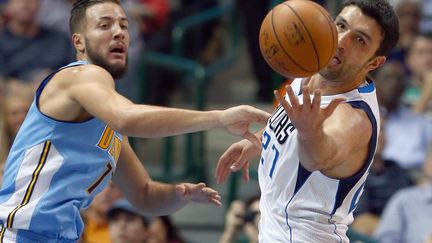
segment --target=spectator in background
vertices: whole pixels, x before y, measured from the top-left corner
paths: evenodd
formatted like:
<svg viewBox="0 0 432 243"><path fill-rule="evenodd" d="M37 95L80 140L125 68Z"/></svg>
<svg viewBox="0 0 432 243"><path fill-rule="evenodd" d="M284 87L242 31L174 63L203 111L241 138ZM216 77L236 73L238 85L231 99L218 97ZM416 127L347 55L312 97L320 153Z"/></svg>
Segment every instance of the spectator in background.
<svg viewBox="0 0 432 243"><path fill-rule="evenodd" d="M258 82L257 98L259 101L270 102L273 100L273 72L262 56L259 47L259 32L261 23L270 9L271 0L237 0L237 8L240 13L244 21L243 26L245 29L246 40L248 45L248 49L253 70L253 72ZM261 6L259 7L243 7L245 6Z"/></svg>
<svg viewBox="0 0 432 243"><path fill-rule="evenodd" d="M153 218L149 226L150 237L148 241L148 243L186 243L186 242L180 235L180 233L177 228L174 224L169 216L161 216Z"/></svg>
<svg viewBox="0 0 432 243"><path fill-rule="evenodd" d="M397 46L393 49L388 57L388 60L395 60L400 62L404 64L405 69L407 72L407 68L405 64L406 59L407 51L411 43L415 36L419 33L421 16L421 3L417 0L402 0L394 4L396 13L399 19L399 27L400 37Z"/></svg>
<svg viewBox="0 0 432 243"><path fill-rule="evenodd" d="M403 96L403 101L412 106L413 111L420 113L425 113L432 117L432 66L432 33L427 33L423 34L419 34L414 37L410 46L407 58L407 62L409 69L411 72L411 76L408 81L408 87Z"/></svg>
<svg viewBox="0 0 432 243"><path fill-rule="evenodd" d="M228 243L239 242L258 243L258 225L260 217L259 206L260 198L258 194L249 198L245 202L238 200L232 202L226 215L225 228L219 243Z"/></svg>
<svg viewBox="0 0 432 243"><path fill-rule="evenodd" d="M432 124L423 113L417 113L412 111L412 107L402 103L401 98L407 85L406 76L403 70L401 62L388 62L374 75L374 79L377 80L376 84L378 101L381 106L386 123L384 131L386 144L382 153L383 159L395 161L401 167L415 172L420 169L422 164L427 156L427 152L432 140Z"/></svg>
<svg viewBox="0 0 432 243"><path fill-rule="evenodd" d="M68 23L69 21L70 13L73 3L77 0L40 0L40 8L38 14L37 21L41 27L58 31L64 33L65 36L69 36L70 32Z"/></svg>
<svg viewBox="0 0 432 243"><path fill-rule="evenodd" d="M10 147L20 127L23 122L32 101L32 93L30 88L24 85L12 82L7 85L0 81L0 186L1 188L3 172L8 153L9 153Z"/></svg>
<svg viewBox="0 0 432 243"><path fill-rule="evenodd" d="M7 78L15 78L27 82L32 82L40 73L48 70L52 71L62 66L67 64L73 60L73 50L70 42L66 36L56 31L46 29L39 26L36 19L39 7L39 0L7 0L5 12L8 19L7 23L4 29L0 31L0 69L0 77Z"/></svg>
<svg viewBox="0 0 432 243"><path fill-rule="evenodd" d="M407 172L400 167L396 162L383 159L382 152L386 144L384 133L385 121L382 119L380 133L378 139L377 151L370 169L370 173L364 187L364 191L354 212L354 221L351 227L356 231L365 235L371 236L379 222L381 214L386 204L392 195L397 191L412 184L411 180ZM389 80L380 80L377 82L386 82Z"/></svg>
<svg viewBox="0 0 432 243"><path fill-rule="evenodd" d="M126 199L121 199L115 202L114 202L107 213L108 220L109 224L109 231L112 243L147 243L149 239L149 231L148 229L150 220L133 207Z"/></svg>
<svg viewBox="0 0 432 243"><path fill-rule="evenodd" d="M428 243L432 238L432 156L432 152L429 152L428 157L423 165L423 178L424 182L416 186L404 189L403 189L397 193L391 198L384 211L380 222L374 236L380 243Z"/></svg>

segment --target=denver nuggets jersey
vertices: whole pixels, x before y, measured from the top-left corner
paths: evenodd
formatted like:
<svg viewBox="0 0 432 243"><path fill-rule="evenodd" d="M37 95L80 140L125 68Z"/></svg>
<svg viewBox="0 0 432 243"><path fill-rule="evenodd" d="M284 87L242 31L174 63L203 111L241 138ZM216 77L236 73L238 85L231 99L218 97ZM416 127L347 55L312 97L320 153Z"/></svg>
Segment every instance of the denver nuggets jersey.
<svg viewBox="0 0 432 243"><path fill-rule="evenodd" d="M342 94L331 96L322 96L321 107L328 105L333 98L346 97L347 101L352 107L364 110L370 119L372 126L372 137L367 160L363 168L356 174L349 178L337 180L327 177L319 171L309 172L300 163L298 153L297 131L284 110L280 105L273 113L262 136L262 155L259 165L258 174L261 193L260 207L261 213L259 242L307 243L316 242L322 243L333 242L349 242L346 235L347 227L353 220L352 213L356 206L362 191L376 147L379 125L379 110L373 82L369 82L366 86ZM301 79L295 79L292 86L301 104L303 99L301 92Z"/></svg>
<svg viewBox="0 0 432 243"><path fill-rule="evenodd" d="M84 122L66 122L53 119L40 112L38 102L42 91L56 72L54 72L45 79L37 90L34 100L14 142L7 160L3 181L3 185L0 191L0 242L8 240L20 242L66 242L78 240L84 227L80 214L81 209L88 207L94 196L104 188L108 183L116 166L116 162L120 153L122 136L110 128L103 122L97 118L93 118ZM65 67L88 64L80 60Z"/></svg>

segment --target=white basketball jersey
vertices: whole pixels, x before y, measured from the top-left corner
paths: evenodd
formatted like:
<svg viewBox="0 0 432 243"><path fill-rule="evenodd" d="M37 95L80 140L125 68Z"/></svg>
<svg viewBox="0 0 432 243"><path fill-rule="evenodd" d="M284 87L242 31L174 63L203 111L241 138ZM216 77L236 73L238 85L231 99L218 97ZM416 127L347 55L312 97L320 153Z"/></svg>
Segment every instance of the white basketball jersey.
<svg viewBox="0 0 432 243"><path fill-rule="evenodd" d="M326 176L319 171L309 172L299 162L297 132L283 108L279 105L272 115L262 136L262 155L259 165L258 174L261 193L260 207L261 215L259 230L259 241L267 243L287 242L304 243L349 242L346 233L348 225L353 221L353 211L356 207L359 198L362 193L364 185L373 156L375 152L379 129L379 112L374 83L370 80L367 85L349 92L332 96L322 96L321 107L327 106L331 100L340 97L345 97L352 107L364 110L367 114L372 124L372 135L367 160L363 168L350 178L342 179L333 179ZM302 79L295 79L292 84L294 91L297 95L300 103L304 100L300 90Z"/></svg>

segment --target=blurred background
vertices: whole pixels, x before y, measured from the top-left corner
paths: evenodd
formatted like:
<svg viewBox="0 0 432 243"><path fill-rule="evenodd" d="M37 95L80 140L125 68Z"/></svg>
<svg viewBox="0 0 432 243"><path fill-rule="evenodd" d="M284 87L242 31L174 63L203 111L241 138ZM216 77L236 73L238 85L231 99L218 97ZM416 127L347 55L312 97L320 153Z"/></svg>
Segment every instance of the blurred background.
<svg viewBox="0 0 432 243"><path fill-rule="evenodd" d="M227 108L234 105L249 104L270 112L273 108L273 91L289 81L274 73L266 64L259 51L258 34L261 22L271 8L282 1L264 0L122 0L121 3L129 17L131 41L129 53L129 73L117 83L119 92L135 102L140 103L205 110ZM376 82L383 122L378 152L349 233L352 240L362 242L396 242L387 239L409 239L401 242L410 242L412 235L423 235L424 242L432 239L432 214L423 214L422 226L417 227L410 210L395 206L386 209L389 201L394 205L404 205L404 194L431 184L430 146L432 139L432 102L432 0L391 0L400 20L400 40L383 67L371 75ZM256 242L256 220L259 215L254 203L259 193L256 171L257 161L251 161L251 181L247 183L241 180L241 175L233 174L226 183L218 185L214 179L214 170L219 157L237 139L219 130L160 139L132 139L132 145L154 179L172 183L183 181L197 182L203 181L220 192L224 204L219 208L207 205L191 204L179 212L164 218L145 218L142 232L143 242ZM35 88L48 73L74 60L76 56L71 44L68 26L69 13L74 0L0 0L0 171L3 165L10 146L31 102ZM110 242L109 223L121 219L121 212L134 213L126 206L115 203L123 196L111 185L83 214L86 221L86 230L81 242ZM334 16L339 12L342 0L318 1ZM432 203L423 203L412 208L431 211ZM388 229L389 222L401 222L399 226ZM388 218L393 214L395 209L400 218ZM429 197L426 202L432 202L432 189ZM262 127L256 126L253 130L257 131Z"/></svg>

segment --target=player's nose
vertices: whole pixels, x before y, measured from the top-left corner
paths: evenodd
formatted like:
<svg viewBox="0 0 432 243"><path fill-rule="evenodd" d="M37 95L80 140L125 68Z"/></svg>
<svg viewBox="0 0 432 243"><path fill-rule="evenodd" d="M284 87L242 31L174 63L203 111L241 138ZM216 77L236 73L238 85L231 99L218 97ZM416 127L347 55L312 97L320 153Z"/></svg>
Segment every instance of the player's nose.
<svg viewBox="0 0 432 243"><path fill-rule="evenodd" d="M338 33L338 48L345 49L346 46L350 45L350 35L351 35L350 31L346 31Z"/></svg>
<svg viewBox="0 0 432 243"><path fill-rule="evenodd" d="M117 38L124 39L127 33L127 30L123 28L122 27L120 24L116 24L113 28L114 38Z"/></svg>

